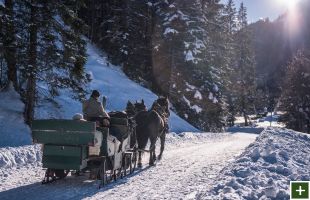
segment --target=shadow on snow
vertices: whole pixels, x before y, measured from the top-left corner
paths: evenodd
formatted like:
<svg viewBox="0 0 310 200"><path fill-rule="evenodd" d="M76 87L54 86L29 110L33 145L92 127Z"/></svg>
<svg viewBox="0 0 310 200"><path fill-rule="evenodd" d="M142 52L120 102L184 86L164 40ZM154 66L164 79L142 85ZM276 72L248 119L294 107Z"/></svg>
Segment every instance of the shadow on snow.
<svg viewBox="0 0 310 200"><path fill-rule="evenodd" d="M99 181L91 180L87 180L88 173L78 177L72 176L66 177L65 179L54 182L49 184L43 185L39 182L34 183L29 185L22 186L5 191L0 192L0 200L25 199L33 199L31 200L40 199L81 199L92 196L98 193L104 192L110 190L119 185L126 184L131 177L138 175L144 171L150 168L150 165L141 169L137 169L134 173L118 179L115 181L113 181L104 187L99 190Z"/></svg>

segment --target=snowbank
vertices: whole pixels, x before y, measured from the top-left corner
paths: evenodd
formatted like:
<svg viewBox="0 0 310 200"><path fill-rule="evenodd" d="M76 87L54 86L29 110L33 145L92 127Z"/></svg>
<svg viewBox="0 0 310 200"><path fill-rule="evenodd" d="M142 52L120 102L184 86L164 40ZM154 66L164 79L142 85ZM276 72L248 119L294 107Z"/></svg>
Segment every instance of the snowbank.
<svg viewBox="0 0 310 200"><path fill-rule="evenodd" d="M304 134L281 128L267 128L257 139L254 143L250 145L242 155L238 157L235 162L223 169L221 175L218 177L218 181L209 194L204 194L202 198L221 199L289 199L289 185L290 181L310 181L310 135Z"/></svg>
<svg viewBox="0 0 310 200"><path fill-rule="evenodd" d="M1 91L0 94L0 147L7 146L18 146L22 145L31 144L31 140L30 131L29 127L24 123L23 113L24 105L20 98L19 94L14 90L11 84L5 91Z"/></svg>
<svg viewBox="0 0 310 200"><path fill-rule="evenodd" d="M88 44L87 48L88 58L86 65L86 70L91 74L92 80L89 87L89 90L96 89L100 91L103 95L107 96L107 110L113 111L116 110L124 110L128 100L133 101L144 99L144 100L149 109L157 96L149 90L132 81L124 74L120 68L109 63L104 55L92 45ZM81 113L81 103L71 98L69 91L63 91L60 96L56 98L57 105L55 108L55 104L47 102L40 102L36 111L36 118L64 118L71 119L75 113ZM170 125L170 131L176 132L178 133L187 131L190 132L199 131L174 113L172 113L169 121Z"/></svg>
<svg viewBox="0 0 310 200"><path fill-rule="evenodd" d="M16 167L23 166L27 164L35 163L41 161L42 154L41 153L41 145L27 145L29 146L17 147L13 148L15 147L0 148L0 169Z"/></svg>

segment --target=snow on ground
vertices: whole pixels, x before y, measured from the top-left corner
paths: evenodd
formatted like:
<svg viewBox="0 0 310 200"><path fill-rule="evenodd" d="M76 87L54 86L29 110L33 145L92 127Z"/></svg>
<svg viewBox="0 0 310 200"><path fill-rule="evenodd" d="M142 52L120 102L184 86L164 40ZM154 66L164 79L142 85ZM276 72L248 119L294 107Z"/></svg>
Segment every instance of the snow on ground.
<svg viewBox="0 0 310 200"><path fill-rule="evenodd" d="M23 115L24 105L20 98L19 93L15 92L12 85L8 85L10 86L3 91L0 91L0 147L8 145L12 146L16 146L28 144L31 144L31 140L30 131L29 127L25 125ZM0 165L1 167L1 160Z"/></svg>
<svg viewBox="0 0 310 200"><path fill-rule="evenodd" d="M270 126L275 127L283 127L281 128L285 127L285 124L284 124L280 122L278 122L278 120L280 116L279 114L273 114L272 117L270 113L268 113L267 117L264 117L260 119L256 120L255 124L259 127L266 127Z"/></svg>
<svg viewBox="0 0 310 200"><path fill-rule="evenodd" d="M99 190L97 181L87 181L87 174L79 177L74 177L70 176L63 180L47 185L42 185L40 182L44 175L40 161L37 159L38 153L32 153L30 157L36 157L32 161L27 164L17 162L11 165L3 165L0 169L0 200L11 199L85 199L180 199L195 199L203 191L209 190L217 180L217 176L221 169L229 163L233 162L234 158L242 153L245 147L254 141L257 135L244 133L186 133L178 134L172 133L167 135L166 147L163 158L155 167L147 167L148 154L145 154L143 158L144 168L127 177L118 180ZM30 148L29 150L34 150L29 147L24 147L16 148L16 150L5 148L0 151L21 152L23 148ZM33 147L38 152L40 147Z"/></svg>
<svg viewBox="0 0 310 200"><path fill-rule="evenodd" d="M29 146L16 147L12 147L0 148L0 168L4 169L7 168L17 167L35 163L41 161L42 154L41 153L41 145L27 145Z"/></svg>
<svg viewBox="0 0 310 200"><path fill-rule="evenodd" d="M90 90L96 89L100 91L103 95L107 96L107 110L113 111L114 110L124 110L128 100L134 101L144 99L146 105L150 108L152 104L157 98L157 96L149 90L132 81L124 74L120 68L109 63L104 55L92 45L88 44L87 48L88 58L86 65L86 71L91 74L92 80L90 84ZM82 113L81 108L82 106L80 102L72 99L67 91L63 91L60 97L55 98L59 106L56 110L52 103L42 102L36 111L36 118L66 118L70 119L76 113ZM178 133L188 131L196 131L198 130L184 120L177 116L175 113L171 113L169 121L170 125L170 131L176 132Z"/></svg>
<svg viewBox="0 0 310 200"><path fill-rule="evenodd" d="M251 126L258 127L284 127L286 126L282 123L278 122L278 119L281 114L284 114L281 112L276 113L278 114L273 113L271 116L271 113L268 113L266 117L262 117L258 119L252 120L251 121L253 125ZM244 117L240 116L237 116L235 122L236 126L244 126ZM255 116L257 115L251 115L248 117L253 118L257 117Z"/></svg>
<svg viewBox="0 0 310 200"><path fill-rule="evenodd" d="M275 199L279 200L284 199L289 199L289 187L290 181L310 181L310 135L305 134L282 128L269 128L261 134L254 143L249 146L242 155L238 157L235 161L224 169L216 179L216 184L210 192L198 195L203 199Z"/></svg>

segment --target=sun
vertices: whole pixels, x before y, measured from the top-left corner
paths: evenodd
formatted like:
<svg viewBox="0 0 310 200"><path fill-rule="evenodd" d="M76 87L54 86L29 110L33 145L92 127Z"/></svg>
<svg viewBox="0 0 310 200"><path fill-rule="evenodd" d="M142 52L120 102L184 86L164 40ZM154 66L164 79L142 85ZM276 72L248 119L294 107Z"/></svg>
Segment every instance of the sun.
<svg viewBox="0 0 310 200"><path fill-rule="evenodd" d="M296 6L300 0L277 0L280 5L284 6L289 10L295 9Z"/></svg>

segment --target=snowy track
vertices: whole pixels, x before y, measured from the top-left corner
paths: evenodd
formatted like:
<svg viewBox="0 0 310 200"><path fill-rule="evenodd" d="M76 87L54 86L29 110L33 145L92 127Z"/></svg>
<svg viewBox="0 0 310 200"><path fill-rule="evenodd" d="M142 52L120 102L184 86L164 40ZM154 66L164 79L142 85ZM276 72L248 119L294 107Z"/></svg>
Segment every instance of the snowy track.
<svg viewBox="0 0 310 200"><path fill-rule="evenodd" d="M182 137L172 136L168 137L166 151L165 149L163 160L154 167L146 167L125 178L110 184L106 187L98 190L96 181L88 181L86 176L76 177L69 177L65 179L49 185L41 185L40 182L44 174L39 163L5 170L0 168L0 199L82 199L86 198L93 199L195 199L200 192L209 190L214 186L216 177L222 168L243 152L244 148L254 141L257 135L243 133L227 134L197 134L201 136L193 136L191 133ZM145 154L144 161L146 162L149 156Z"/></svg>

